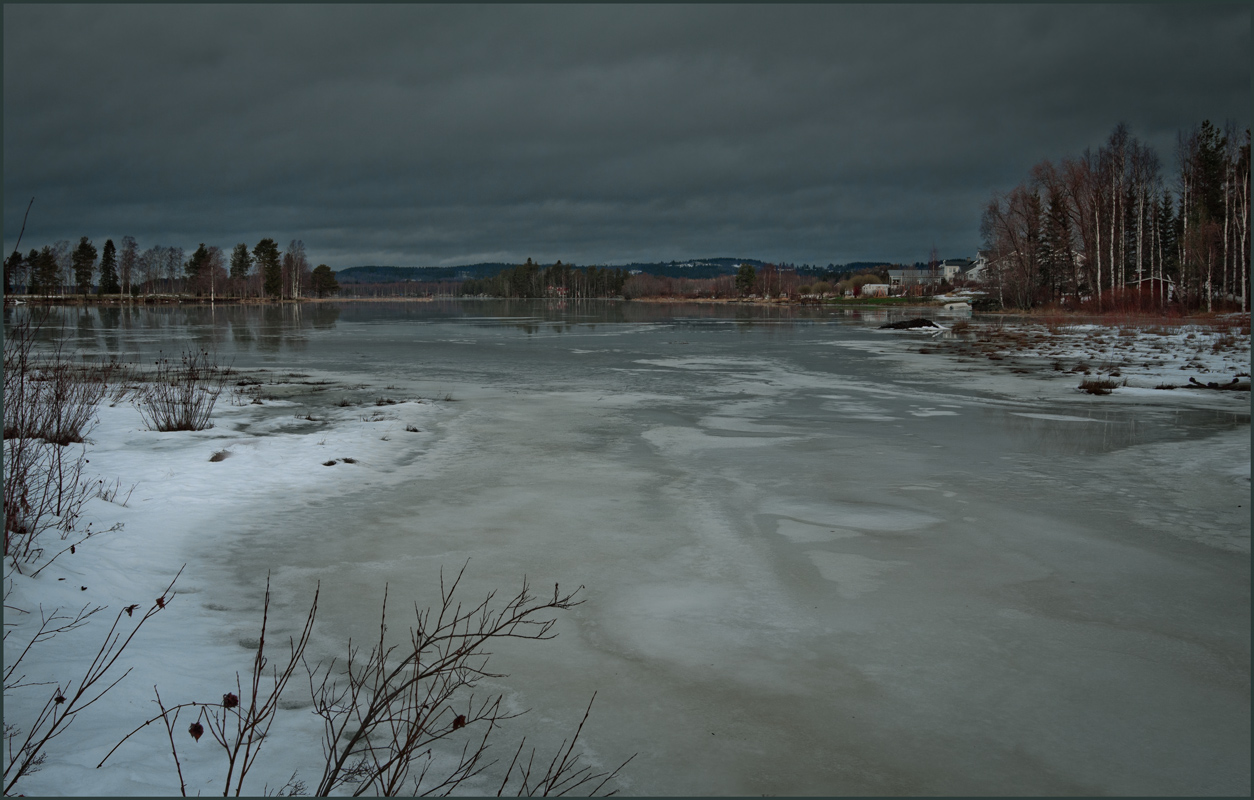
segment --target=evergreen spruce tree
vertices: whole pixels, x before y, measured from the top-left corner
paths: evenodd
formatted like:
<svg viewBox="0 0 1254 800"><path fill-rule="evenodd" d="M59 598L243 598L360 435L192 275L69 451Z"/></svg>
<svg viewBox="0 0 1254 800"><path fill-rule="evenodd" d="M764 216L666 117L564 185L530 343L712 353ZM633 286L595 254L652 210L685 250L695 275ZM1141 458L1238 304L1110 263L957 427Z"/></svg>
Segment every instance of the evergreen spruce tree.
<svg viewBox="0 0 1254 800"><path fill-rule="evenodd" d="M1042 251L1041 282L1051 300L1056 299L1063 284L1073 273L1072 254L1072 238L1071 223L1066 202L1056 187L1050 187L1047 199L1047 217Z"/></svg>
<svg viewBox="0 0 1254 800"><path fill-rule="evenodd" d="M26 292L29 294L34 294L38 292L38 276L36 271L40 254L38 249L32 248L27 255L24 260L26 279Z"/></svg>
<svg viewBox="0 0 1254 800"><path fill-rule="evenodd" d="M204 243L200 243L198 247L184 265L187 276L193 280L200 276L208 258L208 251Z"/></svg>
<svg viewBox="0 0 1254 800"><path fill-rule="evenodd" d="M323 297L329 294L334 294L338 292L340 288L336 279L335 274L328 265L320 264L312 271L311 282L311 287L317 297Z"/></svg>
<svg viewBox="0 0 1254 800"><path fill-rule="evenodd" d="M72 258L73 275L79 292L85 294L91 287L95 266L97 250L87 237L83 236L73 253Z"/></svg>
<svg viewBox="0 0 1254 800"><path fill-rule="evenodd" d="M14 286L19 278L18 277L23 265L23 257L15 250L4 263L3 278L3 291L5 295L11 294Z"/></svg>
<svg viewBox="0 0 1254 800"><path fill-rule="evenodd" d="M1223 219L1223 191L1225 150L1227 146L1227 137L1222 134L1218 127L1206 120L1202 123L1198 137L1195 166L1197 209L1195 219L1201 219L1218 221Z"/></svg>
<svg viewBox="0 0 1254 800"><path fill-rule="evenodd" d="M121 293L121 287L119 283L116 267L116 249L112 240L108 239L103 247L100 266L100 279L97 291L97 295L116 294Z"/></svg>
<svg viewBox="0 0 1254 800"><path fill-rule="evenodd" d="M253 259L249 252L248 246L244 243L239 243L234 247L230 261L230 277L234 279L242 279L246 278L253 264Z"/></svg>
<svg viewBox="0 0 1254 800"><path fill-rule="evenodd" d="M263 277L264 290L266 294L275 297L279 297L282 289L282 280L280 254L275 240L271 238L264 238L253 248L253 255Z"/></svg>
<svg viewBox="0 0 1254 800"><path fill-rule="evenodd" d="M740 265L735 278L735 286L738 292L742 295L747 295L752 291L756 278L756 271L751 264L745 263Z"/></svg>
<svg viewBox="0 0 1254 800"><path fill-rule="evenodd" d="M58 285L59 271L56 254L51 246L45 246L37 254L32 249L32 277L33 293L47 294L52 292Z"/></svg>

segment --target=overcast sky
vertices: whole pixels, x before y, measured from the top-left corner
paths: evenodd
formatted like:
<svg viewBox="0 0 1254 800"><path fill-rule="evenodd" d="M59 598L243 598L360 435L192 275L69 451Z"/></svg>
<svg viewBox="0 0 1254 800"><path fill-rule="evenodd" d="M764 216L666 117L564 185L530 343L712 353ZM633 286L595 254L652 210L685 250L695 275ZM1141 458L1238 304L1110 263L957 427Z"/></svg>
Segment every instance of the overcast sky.
<svg viewBox="0 0 1254 800"><path fill-rule="evenodd" d="M98 244L132 234L142 246L254 243L265 237L303 240L314 264L448 265L485 261L605 263L729 256L804 263L925 260L934 244L943 258L975 255L982 205L1024 178L1032 164L1099 147L1119 120L1156 148L1168 172L1174 170L1175 133L1207 119L1250 124L1250 5L1178 5L455 5L4 5L4 244L11 253L29 197L36 196L21 250L86 235Z"/></svg>

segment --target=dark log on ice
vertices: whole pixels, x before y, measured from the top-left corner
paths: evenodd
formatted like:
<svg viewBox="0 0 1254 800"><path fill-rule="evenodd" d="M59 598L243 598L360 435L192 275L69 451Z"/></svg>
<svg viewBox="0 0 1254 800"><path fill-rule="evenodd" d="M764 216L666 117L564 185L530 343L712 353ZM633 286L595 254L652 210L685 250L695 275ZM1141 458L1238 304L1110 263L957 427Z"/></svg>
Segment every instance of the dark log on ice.
<svg viewBox="0 0 1254 800"><path fill-rule="evenodd" d="M1189 377L1189 388L1243 391L1250 391L1251 385L1249 380L1241 381L1238 377L1234 377L1228 384L1221 384L1214 382L1201 383L1195 377Z"/></svg>
<svg viewBox="0 0 1254 800"><path fill-rule="evenodd" d="M940 326L930 320L923 318L916 318L908 320L889 323L880 326L881 329L894 329L898 330L905 329L930 328L939 328Z"/></svg>

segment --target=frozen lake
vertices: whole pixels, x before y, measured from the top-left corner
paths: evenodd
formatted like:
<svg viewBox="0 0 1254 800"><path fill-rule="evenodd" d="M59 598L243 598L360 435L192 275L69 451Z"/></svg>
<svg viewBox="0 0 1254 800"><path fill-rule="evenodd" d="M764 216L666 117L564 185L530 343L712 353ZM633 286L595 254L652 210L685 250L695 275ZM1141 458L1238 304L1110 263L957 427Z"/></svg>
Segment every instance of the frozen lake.
<svg viewBox="0 0 1254 800"><path fill-rule="evenodd" d="M240 307L65 311L80 348L138 358L192 344L214 348L241 369L303 376L276 401L223 416L209 434L240 449L269 436L323 437L332 423L299 421L296 414L328 417L342 400L437 398L421 436L380 420L378 434L394 440L386 458L345 451L363 463L325 468L319 459L283 465L284 489L244 492L190 520L197 544L184 556L199 604L224 617L215 635L234 648L247 641L268 571L276 589L273 616L299 622L317 580L323 582L317 655L340 655L346 639L376 625L385 582L399 609L434 602L437 573L470 559L468 597L495 586L508 593L525 573L535 585L586 586L587 603L559 618L557 640L500 648L494 665L511 675L495 683L516 707L535 709L511 729L547 743L570 732L594 690L600 693L582 741L605 767L639 753L619 784L625 795L1248 794L1250 790L1250 445L1249 394L1164 392L1172 398L1092 397L1046 380L916 353L918 339L878 331L875 313L715 306L476 301L459 303L344 303L292 308Z"/></svg>

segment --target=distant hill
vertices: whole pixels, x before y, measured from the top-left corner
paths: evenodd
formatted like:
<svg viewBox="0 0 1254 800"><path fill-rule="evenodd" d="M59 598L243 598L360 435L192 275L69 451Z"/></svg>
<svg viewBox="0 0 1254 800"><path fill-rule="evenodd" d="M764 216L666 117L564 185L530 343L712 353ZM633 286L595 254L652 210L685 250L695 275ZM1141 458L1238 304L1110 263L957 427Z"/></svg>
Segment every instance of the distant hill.
<svg viewBox="0 0 1254 800"><path fill-rule="evenodd" d="M748 263L757 268L761 268L765 262L753 259L719 257L681 261L618 264L610 267L665 277L678 277L702 279L734 274L742 263Z"/></svg>
<svg viewBox="0 0 1254 800"><path fill-rule="evenodd" d="M355 266L336 271L336 277L339 284L457 281L489 277L517 264L494 262L484 262L469 265L446 267ZM595 266L612 269L621 269L664 277L680 277L702 279L734 274L742 263L747 263L759 269L767 263L757 259L719 257L665 262L638 262ZM840 265L785 265L803 274L819 275L849 272L885 265L887 261L857 262ZM588 265L570 265L581 268Z"/></svg>
<svg viewBox="0 0 1254 800"><path fill-rule="evenodd" d="M452 281L488 277L515 265L506 263L487 262L461 266L445 267L355 266L336 271L337 282L341 284L366 283L388 283L406 281Z"/></svg>

